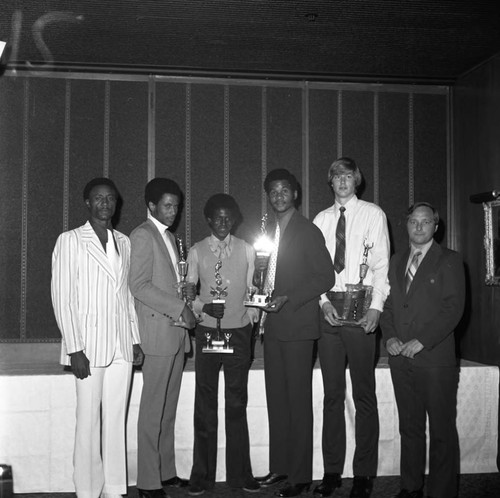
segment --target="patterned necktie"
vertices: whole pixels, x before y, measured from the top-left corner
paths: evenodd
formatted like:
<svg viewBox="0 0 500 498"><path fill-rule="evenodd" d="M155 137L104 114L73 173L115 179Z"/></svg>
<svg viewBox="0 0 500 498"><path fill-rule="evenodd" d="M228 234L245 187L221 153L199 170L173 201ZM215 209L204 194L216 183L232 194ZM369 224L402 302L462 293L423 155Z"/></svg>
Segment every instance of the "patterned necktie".
<svg viewBox="0 0 500 498"><path fill-rule="evenodd" d="M340 216L337 224L336 233L336 245L334 261L334 269L337 274L341 273L345 267L345 250L346 246L345 235L345 228L346 222L344 212L346 208L342 206L340 209Z"/></svg>
<svg viewBox="0 0 500 498"><path fill-rule="evenodd" d="M279 246L280 232L280 228L278 223L276 229L274 240L274 248L269 260L269 262L264 289L269 295L274 289L275 278L277 262L277 257Z"/></svg>
<svg viewBox="0 0 500 498"><path fill-rule="evenodd" d="M418 257L422 254L421 251L416 251L414 254L409 267L406 274L406 292L408 292L411 285L419 264Z"/></svg>
<svg viewBox="0 0 500 498"><path fill-rule="evenodd" d="M218 244L218 257L219 259L223 259L227 258L228 254L227 253L227 243L224 241L220 241Z"/></svg>

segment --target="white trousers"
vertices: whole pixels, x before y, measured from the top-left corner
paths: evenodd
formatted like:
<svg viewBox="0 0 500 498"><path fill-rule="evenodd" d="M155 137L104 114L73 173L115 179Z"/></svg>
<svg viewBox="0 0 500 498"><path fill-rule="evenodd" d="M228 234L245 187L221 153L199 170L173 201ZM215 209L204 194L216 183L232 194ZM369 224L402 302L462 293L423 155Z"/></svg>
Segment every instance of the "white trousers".
<svg viewBox="0 0 500 498"><path fill-rule="evenodd" d="M127 493L126 437L125 420L131 378L132 364L124 360L118 348L114 358L109 367L91 367L91 375L83 380L76 379L77 406L76 411L76 429L74 455L74 481L77 498L97 498L102 494L119 495Z"/></svg>

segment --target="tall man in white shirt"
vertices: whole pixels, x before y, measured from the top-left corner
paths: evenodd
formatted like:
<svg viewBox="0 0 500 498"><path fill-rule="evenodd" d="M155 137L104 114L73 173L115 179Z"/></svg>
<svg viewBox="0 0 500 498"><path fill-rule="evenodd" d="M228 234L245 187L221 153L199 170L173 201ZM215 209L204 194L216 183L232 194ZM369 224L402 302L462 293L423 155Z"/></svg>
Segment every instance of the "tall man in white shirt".
<svg viewBox="0 0 500 498"><path fill-rule="evenodd" d="M119 497L127 492L127 477L125 430L126 411L133 364L140 364L143 360L133 298L127 285L130 260L130 241L125 235L113 229L112 222L119 194L114 183L109 178L95 178L84 187L83 198L89 212L89 219L84 226L62 233L57 240L52 257L52 276L51 289L54 312L62 336L61 363L70 366L75 377L77 401L74 458L74 484L78 498Z"/></svg>
<svg viewBox="0 0 500 498"><path fill-rule="evenodd" d="M342 157L333 162L328 171L328 181L335 196L335 203L315 217L314 222L322 231L335 268L335 284L331 291L321 296L320 304L323 312L322 335L318 343L318 351L322 372L324 388L323 430L322 440L324 467L324 478L314 491L315 496L328 497L340 485L345 460L346 440L344 407L345 403L345 368L349 364L355 410L355 435L356 445L353 461L354 480L350 498L364 498L370 496L377 470L379 426L375 384L376 331L384 304L389 292L388 273L390 247L386 217L383 211L375 204L359 200L355 193L362 181L362 174L353 159ZM347 283L354 284L360 282L360 269L365 247L369 247L367 259L368 271L363 284L373 286L372 300L366 315L359 319L356 325L346 325L341 318Z"/></svg>
<svg viewBox="0 0 500 498"><path fill-rule="evenodd" d="M138 465L137 486L140 498L162 498L166 496L162 486L187 487L187 480L179 478L176 473L174 439L174 430L178 398L180 389L185 353L191 349L187 330L195 326L195 319L191 310L177 294L177 285L179 278L176 268L178 256L174 238L169 229L175 222L181 197L180 187L173 181L165 178L155 178L145 186L145 200L148 211L148 219L136 228L130 235L132 249L130 275L130 288L135 298L142 346L145 356L143 368L143 383L138 422ZM179 326L182 321L185 327Z"/></svg>

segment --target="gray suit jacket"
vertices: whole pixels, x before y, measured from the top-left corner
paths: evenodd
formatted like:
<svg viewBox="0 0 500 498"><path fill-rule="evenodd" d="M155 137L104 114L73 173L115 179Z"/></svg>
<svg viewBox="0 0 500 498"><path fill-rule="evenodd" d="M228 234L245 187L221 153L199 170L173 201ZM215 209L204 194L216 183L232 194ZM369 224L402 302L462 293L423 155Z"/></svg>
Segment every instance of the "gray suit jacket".
<svg viewBox="0 0 500 498"><path fill-rule="evenodd" d="M167 356L177 354L179 350L190 351L190 341L186 330L173 324L179 317L185 304L183 300L177 297L175 285L177 281L176 273L169 253L164 241L158 230L152 221L147 220L136 228L130 235L131 245L131 260L129 278L130 289L135 299L138 318L142 349L146 355Z"/></svg>

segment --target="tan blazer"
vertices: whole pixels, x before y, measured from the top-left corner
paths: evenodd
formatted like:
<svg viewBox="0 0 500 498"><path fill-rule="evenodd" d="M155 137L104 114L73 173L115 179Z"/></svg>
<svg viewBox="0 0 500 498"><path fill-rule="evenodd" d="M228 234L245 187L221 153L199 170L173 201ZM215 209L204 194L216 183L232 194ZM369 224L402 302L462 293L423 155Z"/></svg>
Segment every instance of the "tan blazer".
<svg viewBox="0 0 500 498"><path fill-rule="evenodd" d="M88 221L84 226L63 233L58 237L52 256L51 296L56 320L62 335L61 364L70 365L69 354L83 350L88 358L92 367L104 367L111 363L116 349L118 337L124 359L131 362L134 358L132 345L140 342L136 313L134 307L134 301L128 286L128 275L130 264L130 241L125 235L115 230L113 231L120 256L120 265L117 277L100 242L91 225Z"/></svg>
<svg viewBox="0 0 500 498"><path fill-rule="evenodd" d="M139 323L139 328L143 352L148 355L165 356L175 355L181 349L187 352L190 348L190 343L187 331L181 327L176 326L172 323L179 318L185 304L183 300L177 297L177 291L175 287L177 276L169 252L161 235L152 221L148 220L135 228L130 236L132 249L129 282L131 291L136 301L136 307Z"/></svg>

